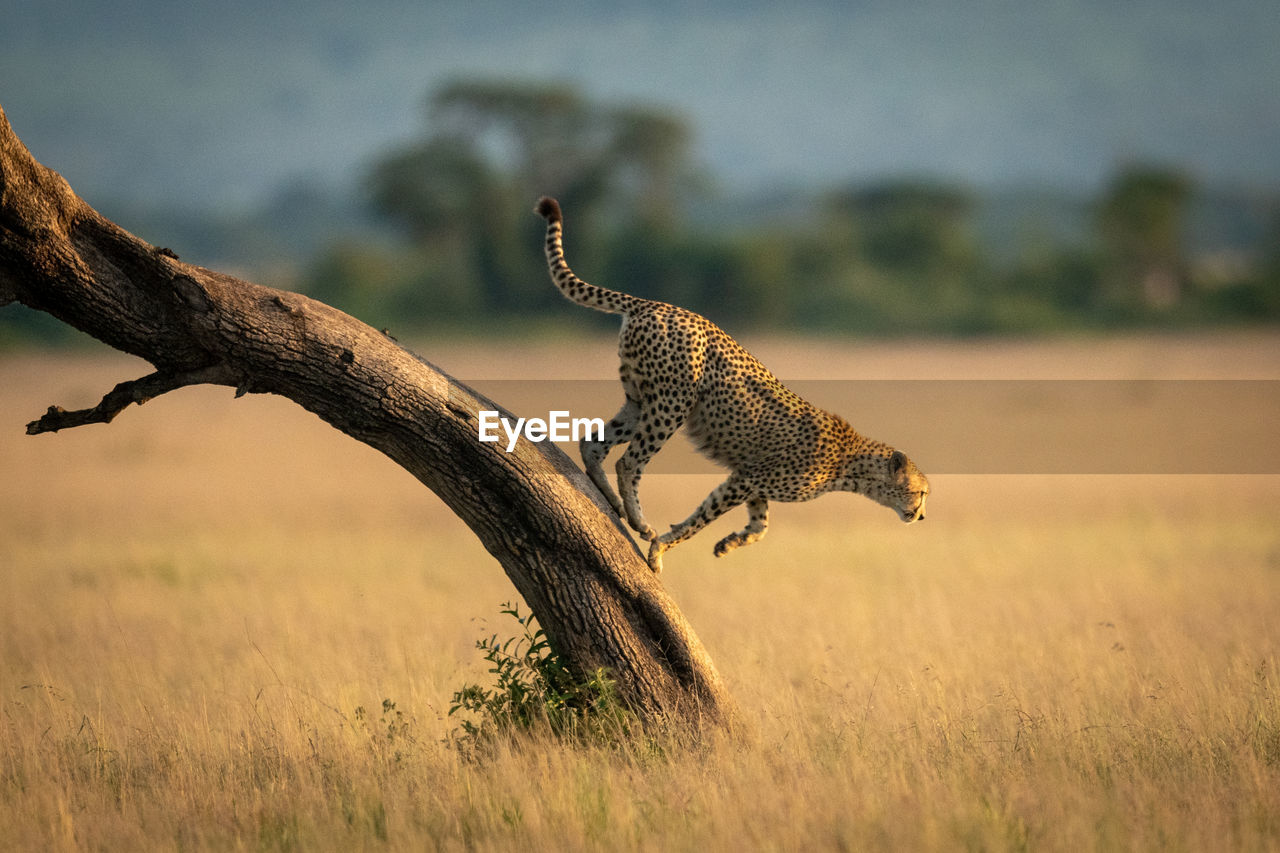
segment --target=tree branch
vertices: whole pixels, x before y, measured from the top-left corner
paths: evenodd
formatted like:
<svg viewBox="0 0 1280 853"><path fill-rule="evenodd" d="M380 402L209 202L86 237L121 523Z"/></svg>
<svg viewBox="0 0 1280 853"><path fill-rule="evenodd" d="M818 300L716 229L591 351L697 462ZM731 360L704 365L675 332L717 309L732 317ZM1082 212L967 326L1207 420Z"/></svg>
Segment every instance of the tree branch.
<svg viewBox="0 0 1280 853"><path fill-rule="evenodd" d="M72 411L68 411L59 406L51 406L41 418L28 424L25 431L30 436L95 423L109 423L114 417L131 404L141 405L158 396L182 387L203 384L236 384L235 373L223 365L216 365L204 369L178 373L155 372L139 379L118 383L94 408Z"/></svg>
<svg viewBox="0 0 1280 853"><path fill-rule="evenodd" d="M305 296L271 289L186 263L120 229L79 199L60 176L35 161L14 134L0 108L0 301L17 301L50 314L120 350L142 357L157 368L154 374L119 385L93 409L71 413L54 409L27 428L31 433L108 420L129 405L188 384L209 382L288 397L340 430L383 452L439 495L496 558L536 616L554 648L580 673L608 668L622 697L646 719L675 717L729 723L735 708L706 652L624 528L581 470L553 444L521 441L512 453L478 439L478 412L503 409L355 318Z"/></svg>

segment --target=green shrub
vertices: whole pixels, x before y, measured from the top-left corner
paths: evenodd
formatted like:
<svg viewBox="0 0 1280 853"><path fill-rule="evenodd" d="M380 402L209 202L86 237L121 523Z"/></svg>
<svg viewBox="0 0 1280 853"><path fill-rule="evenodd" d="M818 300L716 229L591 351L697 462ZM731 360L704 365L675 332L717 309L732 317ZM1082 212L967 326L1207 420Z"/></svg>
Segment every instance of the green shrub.
<svg viewBox="0 0 1280 853"><path fill-rule="evenodd" d="M490 665L489 671L495 678L491 687L468 683L454 693L449 714L468 714L450 737L451 743L467 752L498 737L524 732L545 731L562 738L586 741L610 742L628 732L630 720L605 669L598 669L582 678L569 667L551 645L532 614L522 615L517 604L503 603L500 612L515 619L519 627L518 635L500 641L497 634L478 640L476 646Z"/></svg>

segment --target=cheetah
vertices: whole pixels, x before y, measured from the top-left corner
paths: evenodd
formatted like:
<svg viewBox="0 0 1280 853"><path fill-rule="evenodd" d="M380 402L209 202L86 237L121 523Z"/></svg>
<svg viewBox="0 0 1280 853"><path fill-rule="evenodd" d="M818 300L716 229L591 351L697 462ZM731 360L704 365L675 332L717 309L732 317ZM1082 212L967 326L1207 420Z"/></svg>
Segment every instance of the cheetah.
<svg viewBox="0 0 1280 853"><path fill-rule="evenodd" d="M534 210L546 220L545 252L551 279L569 300L592 309L623 315L618 352L625 403L599 436L581 440L580 450L588 475L615 511L649 544L648 563L654 573L662 570L662 553L687 539L727 511L745 502L748 512L748 526L721 539L713 549L717 558L763 538L768 526L768 501L807 501L829 491L854 491L895 510L905 523L923 520L930 487L926 477L903 452L858 434L844 419L815 407L784 386L765 366L710 320L686 309L588 284L576 276L564 259L562 211L556 199L543 197ZM648 462L683 424L698 451L732 472L689 517L660 536L646 520L638 498L638 483ZM612 447L630 442L616 465L618 493L612 488L601 464Z"/></svg>

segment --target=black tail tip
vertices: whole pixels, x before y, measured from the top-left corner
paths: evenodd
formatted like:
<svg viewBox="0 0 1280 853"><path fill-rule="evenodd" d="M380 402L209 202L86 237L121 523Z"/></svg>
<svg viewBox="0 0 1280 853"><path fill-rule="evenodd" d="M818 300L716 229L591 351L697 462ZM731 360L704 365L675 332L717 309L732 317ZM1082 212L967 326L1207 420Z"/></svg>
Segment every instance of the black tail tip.
<svg viewBox="0 0 1280 853"><path fill-rule="evenodd" d="M558 203L555 199L543 196L539 201L534 211L549 222L558 222L562 221L562 215L560 207Z"/></svg>

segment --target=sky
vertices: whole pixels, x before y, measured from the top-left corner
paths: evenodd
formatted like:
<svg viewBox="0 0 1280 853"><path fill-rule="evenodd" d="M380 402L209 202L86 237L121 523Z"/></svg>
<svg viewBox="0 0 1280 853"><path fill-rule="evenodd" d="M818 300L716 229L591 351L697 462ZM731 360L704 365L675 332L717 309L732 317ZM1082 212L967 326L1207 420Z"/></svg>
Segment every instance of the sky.
<svg viewBox="0 0 1280 853"><path fill-rule="evenodd" d="M1280 189L1280 9L1273 0L1127 0L850 2L560 3L305 0L122 0L108 4L86 0L0 0L0 105L36 158L61 172L85 198L203 209L249 207L291 182L311 181L338 188L355 186L377 156L426 132L426 95L447 80L477 77L572 83L600 101L633 101L662 106L682 115L695 130L695 158L725 189L747 191L776 186L813 187L911 175L935 176L983 187L1042 185L1092 192L1121 164L1146 160L1185 169L1203 182Z"/></svg>

